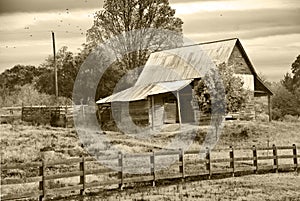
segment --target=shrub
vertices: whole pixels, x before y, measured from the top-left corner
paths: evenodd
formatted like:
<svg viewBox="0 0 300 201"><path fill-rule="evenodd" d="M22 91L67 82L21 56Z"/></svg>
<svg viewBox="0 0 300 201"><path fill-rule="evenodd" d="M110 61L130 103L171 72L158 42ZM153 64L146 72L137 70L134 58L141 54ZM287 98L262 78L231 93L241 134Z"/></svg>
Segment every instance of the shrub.
<svg viewBox="0 0 300 201"><path fill-rule="evenodd" d="M282 120L283 115L281 110L277 108L273 108L272 111L272 119L275 120Z"/></svg>
<svg viewBox="0 0 300 201"><path fill-rule="evenodd" d="M243 125L245 124L234 124L230 125L226 125L224 129L224 137L228 137L232 140L240 140L249 138L249 137L257 134L255 125L249 124Z"/></svg>
<svg viewBox="0 0 300 201"><path fill-rule="evenodd" d="M269 115L268 115L264 113L260 113L262 114L258 114L256 117L256 121L263 122L268 122L269 120Z"/></svg>
<svg viewBox="0 0 300 201"><path fill-rule="evenodd" d="M286 114L283 118L283 121L288 122L298 122L299 120L297 116L287 115Z"/></svg>

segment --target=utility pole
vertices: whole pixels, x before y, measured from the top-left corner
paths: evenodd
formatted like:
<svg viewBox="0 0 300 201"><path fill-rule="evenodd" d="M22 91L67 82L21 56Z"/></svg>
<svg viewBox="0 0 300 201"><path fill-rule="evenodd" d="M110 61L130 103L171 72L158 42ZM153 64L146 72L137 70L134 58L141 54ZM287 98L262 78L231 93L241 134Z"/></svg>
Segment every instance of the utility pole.
<svg viewBox="0 0 300 201"><path fill-rule="evenodd" d="M56 102L58 98L58 83L57 72L56 57L55 42L55 36L53 31L52 30L52 34L53 48L54 64L54 68L55 84L55 92Z"/></svg>

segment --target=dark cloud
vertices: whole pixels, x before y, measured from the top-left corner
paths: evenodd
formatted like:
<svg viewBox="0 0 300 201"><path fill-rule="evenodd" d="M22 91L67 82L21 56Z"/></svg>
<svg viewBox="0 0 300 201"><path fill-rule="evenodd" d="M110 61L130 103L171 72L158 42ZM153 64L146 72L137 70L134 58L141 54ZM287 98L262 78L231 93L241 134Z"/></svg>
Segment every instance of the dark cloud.
<svg viewBox="0 0 300 201"><path fill-rule="evenodd" d="M50 0L1 0L0 3L0 12L1 14L5 13L20 12L43 12L53 10L59 10L66 11L67 8L71 13L72 9L96 8L102 8L104 1L105 0Z"/></svg>

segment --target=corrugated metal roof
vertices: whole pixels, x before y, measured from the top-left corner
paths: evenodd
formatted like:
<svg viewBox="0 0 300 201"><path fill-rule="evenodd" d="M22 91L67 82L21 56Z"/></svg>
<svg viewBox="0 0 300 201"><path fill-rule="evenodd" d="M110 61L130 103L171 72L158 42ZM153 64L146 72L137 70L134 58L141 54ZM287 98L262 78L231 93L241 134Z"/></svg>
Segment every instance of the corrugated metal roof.
<svg viewBox="0 0 300 201"><path fill-rule="evenodd" d="M100 104L114 102L125 102L141 100L146 99L148 96L158 94L170 92L180 90L185 87L193 81L191 80L182 80L178 81L170 82L152 83L147 85L136 85L123 91L117 93L100 100L95 103Z"/></svg>
<svg viewBox="0 0 300 201"><path fill-rule="evenodd" d="M212 67L212 66L227 62L230 56L237 41L237 39L229 39L231 40L217 41L219 42L206 43L189 46L168 50L152 53L149 58L142 72L137 81L136 85L146 85L152 83L168 81L174 81L178 80L191 79L201 77L205 74L206 70Z"/></svg>

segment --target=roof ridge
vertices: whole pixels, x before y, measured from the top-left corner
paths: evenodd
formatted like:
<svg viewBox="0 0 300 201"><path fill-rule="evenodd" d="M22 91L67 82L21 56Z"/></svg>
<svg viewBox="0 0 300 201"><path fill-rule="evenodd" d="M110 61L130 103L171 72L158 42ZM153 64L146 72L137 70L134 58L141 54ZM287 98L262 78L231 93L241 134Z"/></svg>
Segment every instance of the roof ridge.
<svg viewBox="0 0 300 201"><path fill-rule="evenodd" d="M195 46L208 44L222 42L233 40L239 40L239 38L226 38L228 39L223 39L211 41L209 41L198 43L186 45L181 46L169 49L161 50L157 50L159 51L153 52L153 53L166 51L178 49L182 48Z"/></svg>
<svg viewBox="0 0 300 201"><path fill-rule="evenodd" d="M181 46L184 47L188 47L192 46L201 45L215 43L228 41L233 40L239 40L239 38L226 38L228 39L223 39L211 41L202 42L188 45Z"/></svg>

